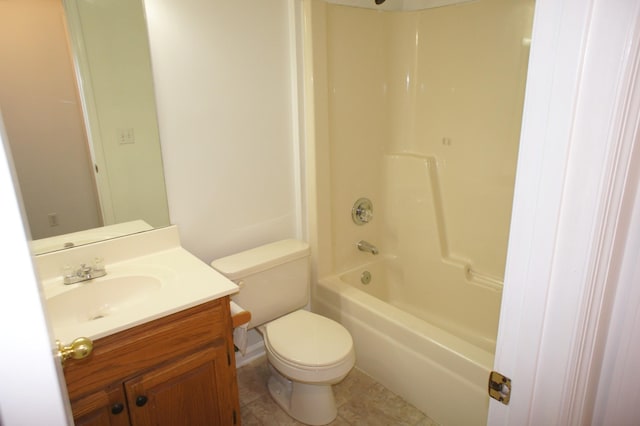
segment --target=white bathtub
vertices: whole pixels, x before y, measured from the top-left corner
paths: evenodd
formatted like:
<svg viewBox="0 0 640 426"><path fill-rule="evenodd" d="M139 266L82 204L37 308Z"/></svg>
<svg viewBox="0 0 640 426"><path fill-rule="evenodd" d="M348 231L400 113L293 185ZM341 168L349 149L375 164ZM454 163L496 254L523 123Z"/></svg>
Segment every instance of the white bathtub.
<svg viewBox="0 0 640 426"><path fill-rule="evenodd" d="M354 339L358 367L443 425L486 425L489 400L487 389L487 382L493 363L493 342L483 337L475 338L463 327L438 315L430 317L426 311L419 319L417 310L412 313L393 305L394 301L401 300L399 296L403 283L398 280L398 271L394 270L392 261L383 258L379 261L369 263L341 274L319 280L314 289L313 310L342 323L351 333ZM361 284L360 277L365 270L371 272L372 280L368 285Z"/></svg>

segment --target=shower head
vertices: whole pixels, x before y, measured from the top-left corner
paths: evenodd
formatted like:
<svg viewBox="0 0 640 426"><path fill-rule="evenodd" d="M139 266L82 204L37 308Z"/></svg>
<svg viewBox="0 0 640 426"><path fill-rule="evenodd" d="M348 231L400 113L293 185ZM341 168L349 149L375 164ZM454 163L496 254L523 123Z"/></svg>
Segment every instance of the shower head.
<svg viewBox="0 0 640 426"><path fill-rule="evenodd" d="M378 5L380 5L386 1L387 0L375 0L375 4Z"/></svg>

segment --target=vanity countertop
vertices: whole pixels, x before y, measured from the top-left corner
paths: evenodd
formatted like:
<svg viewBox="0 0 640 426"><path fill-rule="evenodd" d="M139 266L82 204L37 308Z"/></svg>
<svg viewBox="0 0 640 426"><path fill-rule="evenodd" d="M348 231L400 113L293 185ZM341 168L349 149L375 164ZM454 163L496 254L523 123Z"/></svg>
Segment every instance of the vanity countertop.
<svg viewBox="0 0 640 426"><path fill-rule="evenodd" d="M81 336L95 340L161 317L237 292L238 286L180 246L177 230L174 226L79 247L36 257L36 266L41 279L49 321L55 338L66 344ZM62 269L67 265L89 264L96 257L103 259L107 276L69 285L63 285Z"/></svg>

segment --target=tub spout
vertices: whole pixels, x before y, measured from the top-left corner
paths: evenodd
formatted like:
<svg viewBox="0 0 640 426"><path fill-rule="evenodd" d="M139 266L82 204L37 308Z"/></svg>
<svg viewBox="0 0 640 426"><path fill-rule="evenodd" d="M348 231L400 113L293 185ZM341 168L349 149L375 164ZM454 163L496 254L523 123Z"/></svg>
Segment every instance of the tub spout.
<svg viewBox="0 0 640 426"><path fill-rule="evenodd" d="M377 248L377 247L366 241L362 240L357 243L357 247L360 251L367 252L372 253L370 254L377 255L379 252Z"/></svg>

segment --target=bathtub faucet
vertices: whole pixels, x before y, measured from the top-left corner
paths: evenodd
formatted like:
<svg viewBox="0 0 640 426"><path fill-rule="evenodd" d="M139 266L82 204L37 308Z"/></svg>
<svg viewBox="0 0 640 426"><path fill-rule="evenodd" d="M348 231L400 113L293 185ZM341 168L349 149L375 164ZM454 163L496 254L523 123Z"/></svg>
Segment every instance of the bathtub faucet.
<svg viewBox="0 0 640 426"><path fill-rule="evenodd" d="M378 248L366 241L362 240L357 243L357 247L360 251L367 252L372 253L370 254L376 255L379 253Z"/></svg>

